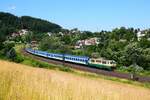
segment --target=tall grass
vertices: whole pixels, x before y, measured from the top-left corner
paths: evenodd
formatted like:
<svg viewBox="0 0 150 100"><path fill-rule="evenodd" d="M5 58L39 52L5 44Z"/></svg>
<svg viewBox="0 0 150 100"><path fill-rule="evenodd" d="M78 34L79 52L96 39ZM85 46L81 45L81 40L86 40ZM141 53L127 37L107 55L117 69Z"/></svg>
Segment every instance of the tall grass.
<svg viewBox="0 0 150 100"><path fill-rule="evenodd" d="M34 68L23 65L8 62L2 61L0 61L0 65L2 65L0 68L0 100L150 100L150 90L145 88L139 87L134 86L117 82L115 82L99 78L99 79L90 78L73 74L59 71L57 70L50 70L38 68Z"/></svg>

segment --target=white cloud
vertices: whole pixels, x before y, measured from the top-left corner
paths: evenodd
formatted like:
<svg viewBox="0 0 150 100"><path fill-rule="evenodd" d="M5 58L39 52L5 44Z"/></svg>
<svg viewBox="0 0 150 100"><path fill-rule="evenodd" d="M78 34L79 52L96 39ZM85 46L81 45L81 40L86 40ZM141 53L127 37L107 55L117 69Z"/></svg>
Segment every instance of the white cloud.
<svg viewBox="0 0 150 100"><path fill-rule="evenodd" d="M14 5L9 5L8 10L16 10L16 6Z"/></svg>

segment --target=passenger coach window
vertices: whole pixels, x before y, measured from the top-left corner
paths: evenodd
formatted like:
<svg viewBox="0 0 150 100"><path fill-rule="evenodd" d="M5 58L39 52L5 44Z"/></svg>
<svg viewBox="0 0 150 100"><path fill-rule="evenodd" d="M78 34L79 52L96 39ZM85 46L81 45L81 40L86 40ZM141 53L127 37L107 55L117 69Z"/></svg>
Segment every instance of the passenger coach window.
<svg viewBox="0 0 150 100"><path fill-rule="evenodd" d="M115 64L112 62L110 62L110 64Z"/></svg>
<svg viewBox="0 0 150 100"><path fill-rule="evenodd" d="M96 60L96 62L101 63L101 60Z"/></svg>
<svg viewBox="0 0 150 100"><path fill-rule="evenodd" d="M95 60L91 60L91 62L95 62Z"/></svg>
<svg viewBox="0 0 150 100"><path fill-rule="evenodd" d="M106 64L106 61L102 61L103 64Z"/></svg>

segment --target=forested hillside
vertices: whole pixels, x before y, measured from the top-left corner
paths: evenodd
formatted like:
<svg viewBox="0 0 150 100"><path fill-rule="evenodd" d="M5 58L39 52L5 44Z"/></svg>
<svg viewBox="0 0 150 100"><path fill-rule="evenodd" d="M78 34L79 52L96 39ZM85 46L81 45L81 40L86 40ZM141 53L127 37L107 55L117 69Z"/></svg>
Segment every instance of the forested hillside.
<svg viewBox="0 0 150 100"><path fill-rule="evenodd" d="M33 31L38 32L50 32L59 31L61 28L62 27L58 25L47 21L45 20L40 19L31 17L29 16L25 16L19 17L9 13L0 12L0 42L4 41L6 36L7 35L20 29L24 29L23 28Z"/></svg>
<svg viewBox="0 0 150 100"><path fill-rule="evenodd" d="M21 23L23 24L21 24L23 28L28 29L32 31L47 32L51 32L58 31L62 28L58 25L47 21L41 19L35 18L28 16L23 16L19 19L21 19Z"/></svg>
<svg viewBox="0 0 150 100"><path fill-rule="evenodd" d="M40 36L43 36L44 32L56 32L61 30L61 26L58 25L38 18L34 18L29 16L25 16L19 17L9 13L1 12L0 13L0 58L11 59L13 61L19 62L22 61L20 57L18 57L14 48L16 42L23 42L23 43L30 38L30 35L25 35L21 37L21 36L14 37L10 39L10 38L12 35L12 33L18 33L18 31L22 29L26 29L32 33L34 37L38 37L43 38Z"/></svg>

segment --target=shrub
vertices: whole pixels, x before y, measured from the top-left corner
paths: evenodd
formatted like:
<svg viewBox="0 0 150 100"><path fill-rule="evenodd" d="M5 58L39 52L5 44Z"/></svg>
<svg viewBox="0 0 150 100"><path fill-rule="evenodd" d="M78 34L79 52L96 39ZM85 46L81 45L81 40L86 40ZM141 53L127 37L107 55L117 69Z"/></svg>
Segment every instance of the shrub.
<svg viewBox="0 0 150 100"><path fill-rule="evenodd" d="M118 70L124 72L128 72L128 67L124 66L120 66L122 67L118 67Z"/></svg>
<svg viewBox="0 0 150 100"><path fill-rule="evenodd" d="M22 56L18 55L17 55L14 60L15 62L19 63L24 61L24 58Z"/></svg>
<svg viewBox="0 0 150 100"><path fill-rule="evenodd" d="M137 64L133 64L128 67L128 71L134 74L137 74L143 71L143 68L137 65Z"/></svg>

